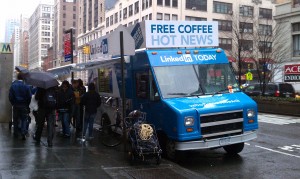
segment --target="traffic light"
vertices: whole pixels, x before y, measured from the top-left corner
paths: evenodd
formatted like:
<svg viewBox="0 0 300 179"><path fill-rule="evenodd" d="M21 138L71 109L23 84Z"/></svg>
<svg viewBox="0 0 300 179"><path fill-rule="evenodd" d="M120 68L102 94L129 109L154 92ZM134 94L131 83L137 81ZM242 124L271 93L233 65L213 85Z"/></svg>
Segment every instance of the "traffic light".
<svg viewBox="0 0 300 179"><path fill-rule="evenodd" d="M84 46L83 49L83 53L86 54L90 54L90 47L88 46Z"/></svg>

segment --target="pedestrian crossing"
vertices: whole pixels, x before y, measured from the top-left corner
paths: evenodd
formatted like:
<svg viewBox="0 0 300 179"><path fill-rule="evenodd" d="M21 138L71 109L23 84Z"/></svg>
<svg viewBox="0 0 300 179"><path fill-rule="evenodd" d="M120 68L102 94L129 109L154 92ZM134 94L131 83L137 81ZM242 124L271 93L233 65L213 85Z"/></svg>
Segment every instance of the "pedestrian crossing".
<svg viewBox="0 0 300 179"><path fill-rule="evenodd" d="M281 115L271 114L260 113L258 116L258 121L264 123L274 124L279 125L284 125L291 124L300 123L300 117L290 116L285 116Z"/></svg>

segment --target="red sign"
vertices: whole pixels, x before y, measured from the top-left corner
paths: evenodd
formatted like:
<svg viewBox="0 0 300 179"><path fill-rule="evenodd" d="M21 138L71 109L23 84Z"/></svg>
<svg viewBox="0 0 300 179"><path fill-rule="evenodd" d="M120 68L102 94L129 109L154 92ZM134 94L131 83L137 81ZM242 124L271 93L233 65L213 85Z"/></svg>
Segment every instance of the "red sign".
<svg viewBox="0 0 300 179"><path fill-rule="evenodd" d="M64 34L64 50L65 62L70 61L71 59L72 52L71 51L71 44L72 46L71 41L71 33L68 33Z"/></svg>
<svg viewBox="0 0 300 179"><path fill-rule="evenodd" d="M285 65L285 73L283 74L300 74L300 64L295 64L291 65Z"/></svg>

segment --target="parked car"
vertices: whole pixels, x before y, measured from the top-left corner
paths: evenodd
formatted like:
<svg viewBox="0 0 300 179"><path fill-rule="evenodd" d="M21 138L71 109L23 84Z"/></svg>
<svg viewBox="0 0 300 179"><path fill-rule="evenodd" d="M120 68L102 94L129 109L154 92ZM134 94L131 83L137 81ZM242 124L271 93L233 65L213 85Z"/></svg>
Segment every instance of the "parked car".
<svg viewBox="0 0 300 179"><path fill-rule="evenodd" d="M265 92L265 96L282 97L290 97L295 98L295 90L293 86L291 84L287 83L268 83L266 86ZM258 96L262 95L262 90L259 83L255 83L257 84L251 84L247 86L247 87L243 89L244 93L245 93L250 96Z"/></svg>

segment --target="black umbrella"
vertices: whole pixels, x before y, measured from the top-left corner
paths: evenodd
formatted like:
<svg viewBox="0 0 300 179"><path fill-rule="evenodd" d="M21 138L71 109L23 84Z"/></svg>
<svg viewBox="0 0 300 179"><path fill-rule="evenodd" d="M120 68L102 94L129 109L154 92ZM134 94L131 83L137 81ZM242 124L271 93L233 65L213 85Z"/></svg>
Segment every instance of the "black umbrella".
<svg viewBox="0 0 300 179"><path fill-rule="evenodd" d="M46 72L36 71L34 72L29 72L24 75L24 79L26 83L26 84L46 89L60 85L59 84L59 83L56 79L53 74Z"/></svg>
<svg viewBox="0 0 300 179"><path fill-rule="evenodd" d="M17 71L20 73L26 74L30 71L28 69L22 66L16 66L15 69Z"/></svg>

